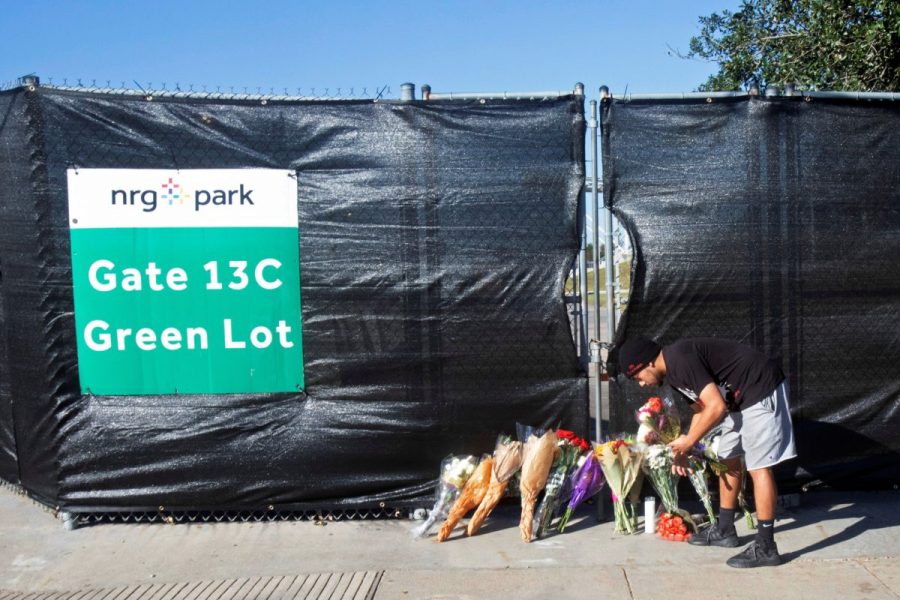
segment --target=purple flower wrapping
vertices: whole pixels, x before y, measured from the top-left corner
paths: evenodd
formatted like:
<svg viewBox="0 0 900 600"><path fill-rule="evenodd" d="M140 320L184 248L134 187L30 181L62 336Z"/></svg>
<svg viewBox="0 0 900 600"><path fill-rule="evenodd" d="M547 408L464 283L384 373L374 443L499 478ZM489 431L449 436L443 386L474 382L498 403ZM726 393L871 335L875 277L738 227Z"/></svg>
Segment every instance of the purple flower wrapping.
<svg viewBox="0 0 900 600"><path fill-rule="evenodd" d="M573 473L570 479L572 487L572 494L558 529L563 532L574 511L581 503L599 492L604 485L605 481L600 464L592 452L586 456L584 463Z"/></svg>

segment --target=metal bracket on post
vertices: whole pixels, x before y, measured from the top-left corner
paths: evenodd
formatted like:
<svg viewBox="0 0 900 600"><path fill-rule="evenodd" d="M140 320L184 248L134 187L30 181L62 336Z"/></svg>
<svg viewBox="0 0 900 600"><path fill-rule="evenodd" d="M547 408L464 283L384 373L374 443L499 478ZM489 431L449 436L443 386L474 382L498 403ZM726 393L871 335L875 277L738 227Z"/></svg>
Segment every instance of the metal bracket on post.
<svg viewBox="0 0 900 600"><path fill-rule="evenodd" d="M602 362L600 353L602 345L599 341L595 339L590 339L590 362L593 364L599 364Z"/></svg>
<svg viewBox="0 0 900 600"><path fill-rule="evenodd" d="M77 529L78 523L77 516L73 513L66 511L59 512L59 516L63 522L63 526L65 530L70 531Z"/></svg>

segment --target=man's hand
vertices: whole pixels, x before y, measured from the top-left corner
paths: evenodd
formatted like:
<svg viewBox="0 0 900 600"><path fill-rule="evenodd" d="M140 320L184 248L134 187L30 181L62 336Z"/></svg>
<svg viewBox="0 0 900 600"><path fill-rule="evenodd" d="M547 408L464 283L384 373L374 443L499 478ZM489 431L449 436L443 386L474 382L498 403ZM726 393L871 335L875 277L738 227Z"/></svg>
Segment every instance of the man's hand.
<svg viewBox="0 0 900 600"><path fill-rule="evenodd" d="M689 476L693 471L689 466L687 455L683 453L675 453L673 459L672 472L681 476Z"/></svg>
<svg viewBox="0 0 900 600"><path fill-rule="evenodd" d="M688 476L692 471L688 465L687 452L694 446L685 435L681 435L667 445L673 451L673 461L672 472L682 476Z"/></svg>
<svg viewBox="0 0 900 600"><path fill-rule="evenodd" d="M694 444L690 442L686 435L683 434L668 444L668 447L671 448L676 457L680 455L684 455L690 451Z"/></svg>

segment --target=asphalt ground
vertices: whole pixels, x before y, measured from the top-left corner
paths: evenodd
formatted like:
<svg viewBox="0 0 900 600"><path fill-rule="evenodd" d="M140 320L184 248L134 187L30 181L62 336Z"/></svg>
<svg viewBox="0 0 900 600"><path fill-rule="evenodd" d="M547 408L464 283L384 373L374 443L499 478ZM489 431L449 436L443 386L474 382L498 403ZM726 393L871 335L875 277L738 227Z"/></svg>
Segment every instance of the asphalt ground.
<svg viewBox="0 0 900 600"><path fill-rule="evenodd" d="M612 522L597 523L594 506L582 507L567 532L527 544L519 538L517 505L503 503L476 536L467 539L461 525L449 540L439 544L430 539L412 539L410 532L417 522L404 519L257 522L98 524L67 530L52 512L8 488L0 488L0 599L137 600L175 598L517 598L779 598L900 599L900 492L813 491L801 495L799 506L779 509L775 536L786 564L776 567L736 571L723 563L736 549L702 548L661 540L646 534L625 536L614 533ZM753 534L741 520L737 525L743 542L751 542Z"/></svg>

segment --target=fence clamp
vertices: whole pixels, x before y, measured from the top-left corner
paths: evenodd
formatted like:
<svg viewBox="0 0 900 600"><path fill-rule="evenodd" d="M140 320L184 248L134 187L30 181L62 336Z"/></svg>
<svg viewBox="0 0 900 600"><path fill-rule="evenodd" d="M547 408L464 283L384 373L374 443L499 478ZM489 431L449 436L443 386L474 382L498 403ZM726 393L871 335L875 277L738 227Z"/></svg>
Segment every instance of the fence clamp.
<svg viewBox="0 0 900 600"><path fill-rule="evenodd" d="M600 353L601 347L601 343L595 339L590 339L590 363L594 364L598 364L602 363Z"/></svg>

